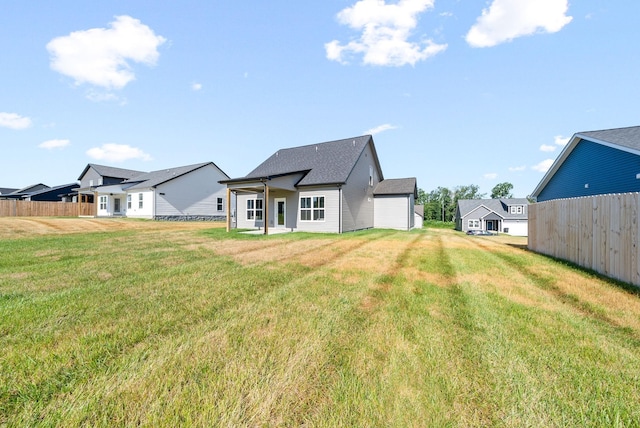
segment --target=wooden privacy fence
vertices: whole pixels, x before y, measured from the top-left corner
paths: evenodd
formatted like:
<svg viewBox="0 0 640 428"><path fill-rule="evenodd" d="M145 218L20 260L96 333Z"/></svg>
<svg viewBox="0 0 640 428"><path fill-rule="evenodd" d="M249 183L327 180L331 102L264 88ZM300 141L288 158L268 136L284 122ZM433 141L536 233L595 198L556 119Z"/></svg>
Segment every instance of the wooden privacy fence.
<svg viewBox="0 0 640 428"><path fill-rule="evenodd" d="M638 246L640 235L640 225L638 221L640 193L624 193L547 201L529 205L529 219L528 248L534 251L569 261L607 276L640 286L640 264Z"/></svg>
<svg viewBox="0 0 640 428"><path fill-rule="evenodd" d="M67 217L90 216L94 216L96 212L94 203L60 202L29 201L17 200L0 200L0 217L23 216L56 216Z"/></svg>

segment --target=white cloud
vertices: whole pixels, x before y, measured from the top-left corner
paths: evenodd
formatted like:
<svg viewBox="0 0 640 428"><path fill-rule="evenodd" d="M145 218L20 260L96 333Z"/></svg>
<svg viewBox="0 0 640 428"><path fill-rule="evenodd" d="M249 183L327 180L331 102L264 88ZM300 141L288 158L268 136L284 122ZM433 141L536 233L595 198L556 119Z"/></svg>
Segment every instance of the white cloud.
<svg viewBox="0 0 640 428"><path fill-rule="evenodd" d="M472 47L489 47L510 41L516 38L540 32L554 33L559 31L572 20L572 16L567 16L568 6L568 0L493 0L489 8L483 10L481 15L466 35L466 40Z"/></svg>
<svg viewBox="0 0 640 428"><path fill-rule="evenodd" d="M524 165L521 166L511 167L508 168L508 171L513 172L517 172L524 171L526 168L526 166Z"/></svg>
<svg viewBox="0 0 640 428"><path fill-rule="evenodd" d="M112 92L107 92L99 91L92 89L86 92L86 98L92 101L97 102L101 102L120 101L121 104L126 104L126 99L122 99Z"/></svg>
<svg viewBox="0 0 640 428"><path fill-rule="evenodd" d="M543 145L540 146L540 150L544 152L552 152L556 150L556 146L543 144Z"/></svg>
<svg viewBox="0 0 640 428"><path fill-rule="evenodd" d="M202 84L198 83L194 83L191 85L191 89L194 91L198 91L202 89Z"/></svg>
<svg viewBox="0 0 640 428"><path fill-rule="evenodd" d="M328 59L342 63L347 63L347 57L352 54L363 54L363 64L386 66L402 66L408 64L415 65L416 62L424 60L441 52L447 48L447 44L437 44L428 39L423 39L420 43L410 42L409 37L417 25L417 16L429 9L433 8L434 0L401 0L393 4L388 4L383 0L360 0L350 7L344 9L338 13L337 18L340 23L361 32L360 37L343 45L337 39L325 44L326 55Z"/></svg>
<svg viewBox="0 0 640 428"><path fill-rule="evenodd" d="M120 89L136 78L131 68L130 62L142 63L149 66L155 65L159 56L157 48L167 40L163 37L156 35L150 28L139 21L129 16L116 16L114 22L110 22L110 28L95 28L83 31L75 31L66 36L54 38L46 46L51 56L50 68L75 80L77 85L87 83L107 88Z"/></svg>
<svg viewBox="0 0 640 428"><path fill-rule="evenodd" d="M66 147L70 144L70 140L66 139L51 139L53 140L49 140L45 141L38 145L39 148L48 149L48 150L57 149L61 149Z"/></svg>
<svg viewBox="0 0 640 428"><path fill-rule="evenodd" d="M365 135L375 135L388 130L396 129L397 127L393 125L389 124L384 124L379 126L372 128L368 130L363 133Z"/></svg>
<svg viewBox="0 0 640 428"><path fill-rule="evenodd" d="M29 128L32 124L31 118L21 116L15 113L0 112L0 127L4 127L16 130L19 130Z"/></svg>
<svg viewBox="0 0 640 428"><path fill-rule="evenodd" d="M101 147L96 147L91 149L86 152L88 156L94 159L115 162L120 162L132 159L139 159L147 161L152 159L150 155L145 153L141 150L127 145L109 143L104 145Z"/></svg>
<svg viewBox="0 0 640 428"><path fill-rule="evenodd" d="M483 175L483 178L489 180L493 180L497 178L498 176L498 174L496 173L487 173Z"/></svg>
<svg viewBox="0 0 640 428"><path fill-rule="evenodd" d="M559 135L554 137L554 141L556 145L560 146L564 146L568 143L570 139L569 137L564 137Z"/></svg>
<svg viewBox="0 0 640 428"><path fill-rule="evenodd" d="M554 161L553 159L547 159L531 167L531 169L540 172L547 172L549 168L550 168Z"/></svg>

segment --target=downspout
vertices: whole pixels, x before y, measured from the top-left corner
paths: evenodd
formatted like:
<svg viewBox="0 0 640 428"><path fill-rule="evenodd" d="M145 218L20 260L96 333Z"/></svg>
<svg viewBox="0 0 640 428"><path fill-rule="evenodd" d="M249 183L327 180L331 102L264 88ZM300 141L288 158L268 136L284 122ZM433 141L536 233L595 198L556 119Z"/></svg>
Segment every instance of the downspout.
<svg viewBox="0 0 640 428"><path fill-rule="evenodd" d="M339 202L338 219L339 223L338 224L338 233L342 233L343 226L342 223L342 189L341 185L338 185L339 195Z"/></svg>
<svg viewBox="0 0 640 428"><path fill-rule="evenodd" d="M264 200L263 209L264 235L268 235L269 205L268 200L269 202L269 188L266 182L267 181L263 182L264 188Z"/></svg>
<svg viewBox="0 0 640 428"><path fill-rule="evenodd" d="M408 221L407 226L407 230L411 230L412 229L411 224L411 202L410 195L408 195L407 198L407 210L408 214L407 221Z"/></svg>
<svg viewBox="0 0 640 428"><path fill-rule="evenodd" d="M231 192L230 188L227 186L226 193L227 200L226 205L226 209L227 213L226 214L227 218L226 225L226 231L230 233L231 227L231 197L230 199Z"/></svg>

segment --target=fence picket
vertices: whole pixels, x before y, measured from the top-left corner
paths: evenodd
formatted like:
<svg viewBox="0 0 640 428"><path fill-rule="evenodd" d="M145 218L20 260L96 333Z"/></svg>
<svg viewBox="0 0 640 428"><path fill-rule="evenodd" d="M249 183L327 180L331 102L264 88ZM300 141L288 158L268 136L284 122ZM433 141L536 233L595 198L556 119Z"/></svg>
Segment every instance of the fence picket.
<svg viewBox="0 0 640 428"><path fill-rule="evenodd" d="M640 222L637 217L640 212L640 193L600 195L588 197L554 200L531 204L529 208L529 232L528 247L533 251L564 259L611 277L640 286Z"/></svg>
<svg viewBox="0 0 640 428"><path fill-rule="evenodd" d="M33 216L54 217L67 217L90 216L95 216L95 203L59 202L33 201L27 201L10 199L0 200L0 217Z"/></svg>

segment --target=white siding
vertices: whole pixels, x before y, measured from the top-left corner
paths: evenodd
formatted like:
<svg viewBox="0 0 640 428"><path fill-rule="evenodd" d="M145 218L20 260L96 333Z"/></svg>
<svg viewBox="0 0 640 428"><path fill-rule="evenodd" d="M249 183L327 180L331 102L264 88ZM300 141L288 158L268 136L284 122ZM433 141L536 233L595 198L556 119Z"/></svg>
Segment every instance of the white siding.
<svg viewBox="0 0 640 428"><path fill-rule="evenodd" d="M254 219L251 220L247 219L247 200L252 199L263 199L263 194L252 194L242 193L237 195L236 202L237 200L236 224L237 228L242 229L250 229L259 228L263 227L263 221L258 221ZM263 207L264 210L264 204ZM264 218L264 212L263 215Z"/></svg>
<svg viewBox="0 0 640 428"><path fill-rule="evenodd" d="M502 225L503 229L508 229L508 232L503 232L515 236L528 236L528 220L504 220Z"/></svg>
<svg viewBox="0 0 640 428"><path fill-rule="evenodd" d="M329 188L327 189L321 189L300 191L298 195L296 219L297 227L297 231L340 233L340 191L336 188ZM313 197L315 196L324 196L325 200L325 206L324 221L302 221L300 215L300 198L305 197Z"/></svg>
<svg viewBox="0 0 640 428"><path fill-rule="evenodd" d="M132 207L126 210L127 217L138 218L148 218L152 219L154 215L154 192L150 189L139 189L141 190L127 192L133 196L131 197ZM142 195L142 208L139 207L140 203L139 195ZM124 199L125 207L126 209L126 196Z"/></svg>
<svg viewBox="0 0 640 428"><path fill-rule="evenodd" d="M423 221L424 221L423 217L416 213L414 213L414 228L423 228Z"/></svg>
<svg viewBox="0 0 640 428"><path fill-rule="evenodd" d="M156 190L156 203L155 216L221 216L226 217L226 187L217 182L226 178L214 165L210 164L157 186ZM222 211L217 211L217 198L223 199Z"/></svg>
<svg viewBox="0 0 640 428"><path fill-rule="evenodd" d="M381 178L371 148L370 144L363 151L355 166L342 189L342 232L371 228L374 227L374 207L373 188L377 185ZM372 184L369 180L370 168L373 168L373 177Z"/></svg>
<svg viewBox="0 0 640 428"><path fill-rule="evenodd" d="M376 196L374 203L375 208L374 223L374 228L383 228L403 230L409 230L413 227L414 221L414 212L412 200L414 198L404 195L402 196Z"/></svg>

